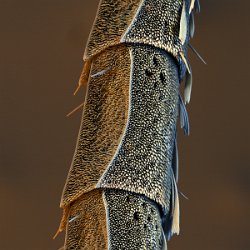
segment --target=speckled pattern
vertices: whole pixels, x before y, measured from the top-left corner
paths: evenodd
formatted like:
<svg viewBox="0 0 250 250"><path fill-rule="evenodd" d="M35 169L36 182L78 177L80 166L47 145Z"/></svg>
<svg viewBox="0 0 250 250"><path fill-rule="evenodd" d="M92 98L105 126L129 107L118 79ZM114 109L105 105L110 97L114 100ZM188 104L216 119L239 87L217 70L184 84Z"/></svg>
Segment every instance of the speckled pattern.
<svg viewBox="0 0 250 250"><path fill-rule="evenodd" d="M183 79L186 71L186 66L183 60L180 55L181 51L187 58L187 49L190 37L189 24L190 16L189 12L190 4L190 0L143 0L135 16L122 37L121 41L126 43L145 44L150 45L163 49L171 54L175 57L178 62L180 79ZM180 23L182 10L185 2L187 29L186 39L183 45L179 37L180 27Z"/></svg>
<svg viewBox="0 0 250 250"><path fill-rule="evenodd" d="M186 68L179 54L180 50L187 54L187 46L189 39L189 34L187 34L187 42L182 46L179 36L181 12L184 1L186 2L187 17L188 23L190 17L188 13L190 5L190 0L105 0L101 0L94 25L93 26L84 55L84 60L87 60L97 55L107 48L115 46L121 43L138 43L152 45L158 48L162 48L173 55L178 60L180 69L180 75L183 79Z"/></svg>
<svg viewBox="0 0 250 250"><path fill-rule="evenodd" d="M171 170L172 166L173 150L175 137L176 123L178 114L179 98L179 91L178 68L172 57L165 51L148 46L138 46L131 47L132 61L133 67L131 87L131 107L128 127L121 146L111 165L109 166L99 182L98 187L107 188L116 188L142 194L155 201L161 205L165 211L169 211L169 203L170 199L172 178L174 178Z"/></svg>
<svg viewBox="0 0 250 250"><path fill-rule="evenodd" d="M65 240L64 250L104 250L108 249L106 213L105 206L103 198L103 190L98 189L92 191L85 194L75 201L71 205L69 213Z"/></svg>
<svg viewBox="0 0 250 250"><path fill-rule="evenodd" d="M180 19L183 2L183 0L144 0L139 11L137 13L133 21L122 40L123 42L132 43L138 43L152 45L158 48L164 49L175 56L182 50L182 46L180 41L178 37L179 35L179 29Z"/></svg>
<svg viewBox="0 0 250 250"><path fill-rule="evenodd" d="M129 49L124 45L120 45L106 50L93 61L91 72L91 78L89 84L82 117L82 121L74 156L65 186L61 202L61 207L65 207L83 194L95 189L96 185L109 164L112 160L122 139L128 122L129 104L130 78L130 73L131 63ZM95 75L103 71L103 74Z"/></svg>
<svg viewBox="0 0 250 250"><path fill-rule="evenodd" d="M180 97L180 82L183 78L187 68L191 71L186 58L190 32L189 27L190 17L189 10L191 0L102 0L99 9L85 52L84 59L88 62L86 73L90 80L76 149L63 194L61 204L65 212L62 222L67 221L67 229L65 249L106 249L111 250L142 249L157 250L166 249L164 234L170 237L173 233L179 234L179 202L176 182L178 174L178 160L176 144L176 123L180 108L181 123L186 133L189 131L186 111ZM89 194L99 193L93 199L99 199L99 203L90 199ZM185 85L185 90L190 91L191 81ZM65 228L65 223L61 223L60 231ZM98 238L97 228L102 238ZM186 94L189 100L191 91ZM98 221L89 225L94 220ZM78 213L80 217L75 218Z"/></svg>
<svg viewBox="0 0 250 250"><path fill-rule="evenodd" d="M140 5L143 0L100 0L99 8L97 13L95 22L92 28L92 31L89 37L88 45L87 45L84 56L84 59L88 59L100 53L104 50L112 46L120 44L120 40L129 25L132 21Z"/></svg>
<svg viewBox="0 0 250 250"><path fill-rule="evenodd" d="M164 236L162 235L160 213L157 205L143 196L121 190L104 190L104 199L106 204L108 229L109 246L109 250L156 250L160 250L164 244Z"/></svg>

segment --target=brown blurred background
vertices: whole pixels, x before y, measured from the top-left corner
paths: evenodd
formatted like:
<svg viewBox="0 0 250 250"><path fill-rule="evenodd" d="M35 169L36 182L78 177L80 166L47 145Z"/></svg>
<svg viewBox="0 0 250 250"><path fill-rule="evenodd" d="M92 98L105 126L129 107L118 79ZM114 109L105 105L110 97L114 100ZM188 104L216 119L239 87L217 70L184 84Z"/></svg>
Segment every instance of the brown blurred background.
<svg viewBox="0 0 250 250"><path fill-rule="evenodd" d="M64 116L84 100L84 92L73 98L72 93L78 80L82 65L82 57L87 38L97 10L98 0L0 0L0 49L1 117L0 214L0 250L53 250L63 246L63 234L53 241L52 237L58 226L62 212L59 208L60 197L73 154L80 122L81 111L77 113L69 119ZM196 18L196 32L193 44L208 62L206 67L190 52L190 57L194 75L194 85L191 103L188 107L191 126L191 136L187 139L179 135L180 155L180 189L188 196L189 200L181 199L181 234L170 241L170 250L250 250L250 221L249 217L250 205L250 194L249 117L250 67L249 0L210 0L201 2L203 11Z"/></svg>

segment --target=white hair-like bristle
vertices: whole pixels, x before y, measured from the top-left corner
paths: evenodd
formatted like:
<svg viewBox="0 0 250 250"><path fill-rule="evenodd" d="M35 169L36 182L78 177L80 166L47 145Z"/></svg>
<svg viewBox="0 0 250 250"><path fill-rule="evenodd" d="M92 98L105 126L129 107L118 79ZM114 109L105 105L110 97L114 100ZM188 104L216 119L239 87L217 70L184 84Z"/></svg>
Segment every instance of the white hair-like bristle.
<svg viewBox="0 0 250 250"><path fill-rule="evenodd" d="M190 32L190 37L193 38L195 31L195 24L193 11L190 15L190 26L189 24Z"/></svg>
<svg viewBox="0 0 250 250"><path fill-rule="evenodd" d="M75 220L81 216L79 215L78 215L74 217L69 220L69 223L73 222Z"/></svg>
<svg viewBox="0 0 250 250"><path fill-rule="evenodd" d="M187 23L186 6L185 2L184 0L183 4L181 16L180 23L180 25L179 38L182 44L182 46L185 42L187 37Z"/></svg>
<svg viewBox="0 0 250 250"><path fill-rule="evenodd" d="M184 53L182 52L179 53L183 61L186 66L188 72L191 74L191 70L187 60L185 57Z"/></svg>
<svg viewBox="0 0 250 250"><path fill-rule="evenodd" d="M106 68L108 69L105 69L96 73L90 76L93 78L99 76L100 76L106 73L110 68Z"/></svg>
<svg viewBox="0 0 250 250"><path fill-rule="evenodd" d="M205 60L203 58L193 46L189 43L189 46L191 49L197 56L204 64L207 64Z"/></svg>
<svg viewBox="0 0 250 250"><path fill-rule="evenodd" d="M195 2L197 0L191 0L190 4L189 15L191 13L194 8Z"/></svg>
<svg viewBox="0 0 250 250"><path fill-rule="evenodd" d="M187 104L190 102L192 89L192 71L191 73L187 73L186 76L184 91L184 103Z"/></svg>
<svg viewBox="0 0 250 250"><path fill-rule="evenodd" d="M163 239L162 238L163 244L161 250L167 250L167 243L164 231L162 227L161 228L161 236Z"/></svg>
<svg viewBox="0 0 250 250"><path fill-rule="evenodd" d="M173 214L172 216L173 218L171 232L172 235L175 234L179 235L180 230L179 223L180 214L179 203L179 198L177 186L175 179L175 178L172 179L173 183L174 201Z"/></svg>

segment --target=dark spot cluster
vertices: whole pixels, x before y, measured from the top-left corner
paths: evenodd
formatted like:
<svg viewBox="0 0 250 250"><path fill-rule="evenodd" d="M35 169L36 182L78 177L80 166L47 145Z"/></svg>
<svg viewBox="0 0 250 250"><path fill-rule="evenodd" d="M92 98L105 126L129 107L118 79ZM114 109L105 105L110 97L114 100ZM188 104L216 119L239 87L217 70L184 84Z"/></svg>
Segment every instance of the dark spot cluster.
<svg viewBox="0 0 250 250"><path fill-rule="evenodd" d="M100 186L104 188L116 188L143 194L149 198L156 201L167 210L169 206L169 201L171 192L172 174L171 170L172 164L174 143L179 101L179 86L178 69L172 57L164 51L150 46L137 45L131 47L133 69L131 83L130 115L126 132L119 150L109 168L105 173L100 182ZM141 218L139 213L138 218Z"/></svg>
<svg viewBox="0 0 250 250"><path fill-rule="evenodd" d="M104 191L106 204L108 224L109 226L109 236L110 249L120 249L143 250L145 249L150 250L157 250L161 249L161 240L162 236L161 225L161 218L158 206L153 202L141 195L122 190L108 189Z"/></svg>

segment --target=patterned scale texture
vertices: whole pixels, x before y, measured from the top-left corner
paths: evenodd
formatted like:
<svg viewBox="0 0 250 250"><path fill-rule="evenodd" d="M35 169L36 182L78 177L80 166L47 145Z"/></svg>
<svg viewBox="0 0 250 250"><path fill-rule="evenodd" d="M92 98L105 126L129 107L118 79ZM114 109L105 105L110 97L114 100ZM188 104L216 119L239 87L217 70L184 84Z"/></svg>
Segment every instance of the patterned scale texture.
<svg viewBox="0 0 250 250"><path fill-rule="evenodd" d="M176 126L176 122L178 114L179 98L179 87L178 68L174 59L165 51L149 46L138 45L130 47L132 58L132 72L130 100L130 108L129 121L125 135L118 151L111 164L103 175L97 186L104 188L117 188L133 192L144 195L160 204L166 213L169 209L171 190L171 185L173 176L172 167L173 152Z"/></svg>
<svg viewBox="0 0 250 250"><path fill-rule="evenodd" d="M162 233L162 229L159 209L155 203L147 199L146 197L121 190L111 190L104 190L104 198L106 205L107 214L109 250L128 250L126 249L135 250L158 250L162 249L165 242L164 236Z"/></svg>
<svg viewBox="0 0 250 250"><path fill-rule="evenodd" d="M65 207L83 194L96 188L96 185L109 164L112 160L123 137L127 125L129 109L130 73L131 65L129 48L124 45L120 45L106 50L94 60L91 71L91 75L95 75L104 70L107 72L91 78L88 87L88 91L85 102L82 118L81 127L79 132L78 141L75 152L62 198L61 206Z"/></svg>
<svg viewBox="0 0 250 250"><path fill-rule="evenodd" d="M124 36L123 41L129 43L140 43L145 44L152 45L156 47L164 49L169 52L176 56L182 50L182 46L179 37L179 27L183 0L144 0L140 9L135 17L133 22Z"/></svg>
<svg viewBox="0 0 250 250"><path fill-rule="evenodd" d="M93 28L89 38L88 45L85 50L84 59L87 59L92 57L103 51L109 47L114 46L119 44L122 36L132 21L139 7L142 0L101 0L100 3L99 8Z"/></svg>
<svg viewBox="0 0 250 250"><path fill-rule="evenodd" d="M108 249L107 242L108 242L107 235L107 228L105 206L103 199L103 190L98 189L92 191L85 194L72 203L70 208L67 226L65 241L64 250L104 250Z"/></svg>

